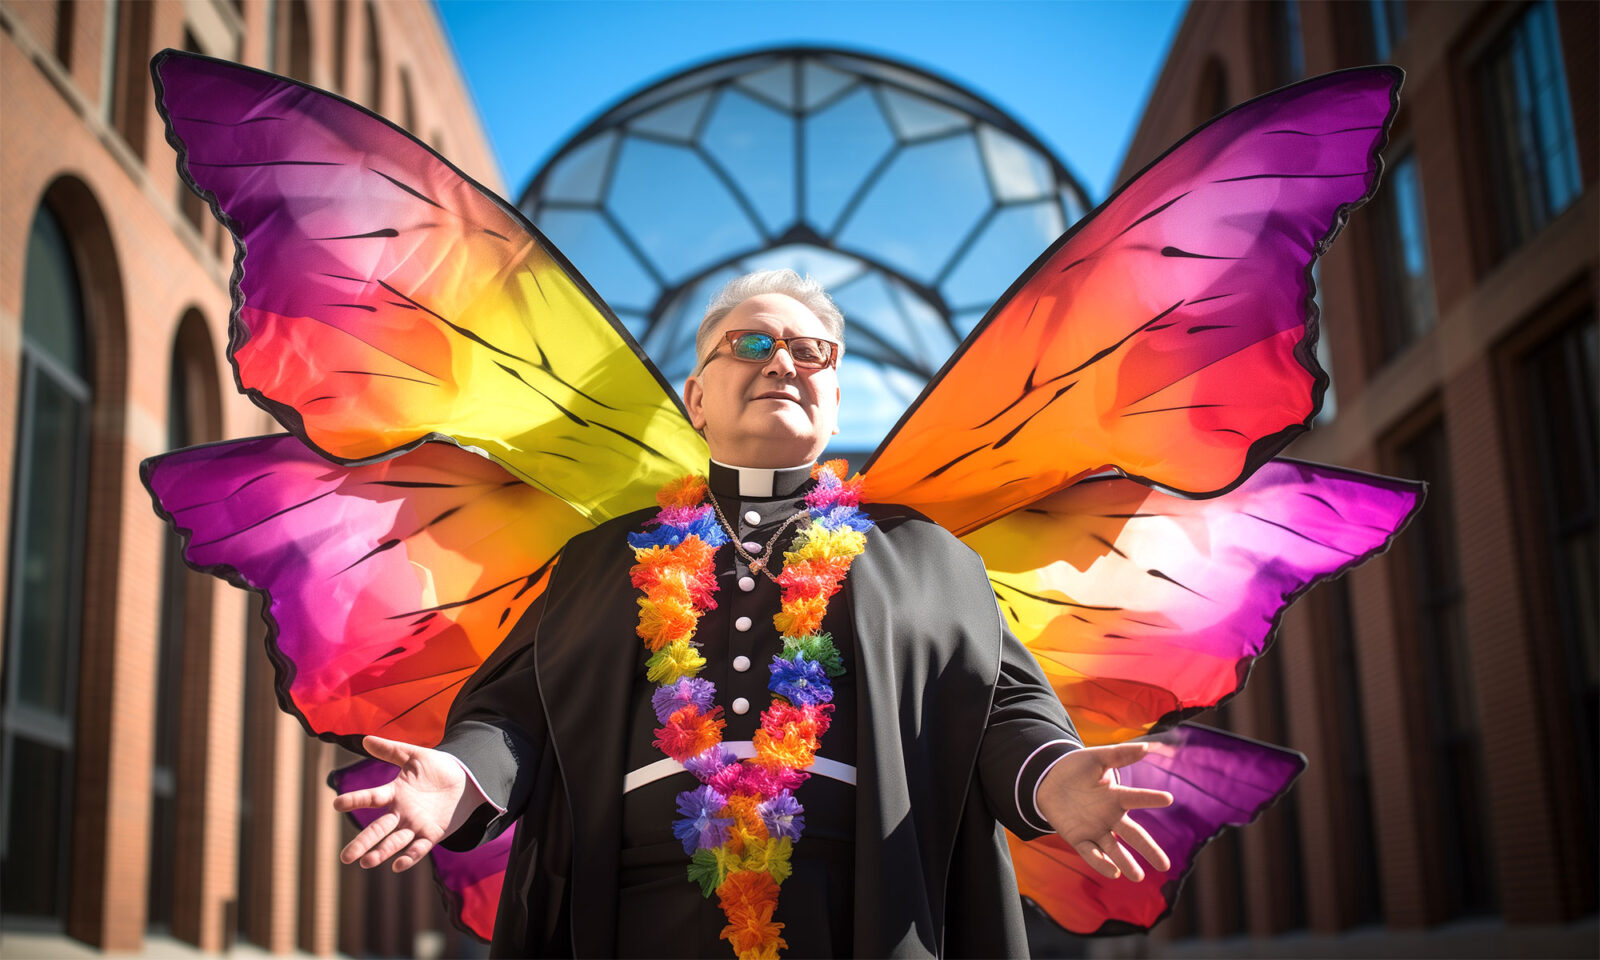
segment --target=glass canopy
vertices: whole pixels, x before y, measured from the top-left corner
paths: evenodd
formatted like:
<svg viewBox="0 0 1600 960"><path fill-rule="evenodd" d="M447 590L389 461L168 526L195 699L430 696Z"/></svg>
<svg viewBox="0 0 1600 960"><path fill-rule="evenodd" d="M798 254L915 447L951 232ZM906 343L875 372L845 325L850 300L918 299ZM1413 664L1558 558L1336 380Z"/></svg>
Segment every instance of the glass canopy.
<svg viewBox="0 0 1600 960"><path fill-rule="evenodd" d="M1044 249L1087 209L1086 193L1048 149L999 109L969 91L910 66L856 53L809 48L767 51L712 62L669 77L609 108L552 156L522 196L520 206L593 284L675 385L692 372L694 334L712 293L730 278L757 269L789 267L825 283L847 318L847 351L839 374L845 401L833 455L870 452L988 308Z"/></svg>

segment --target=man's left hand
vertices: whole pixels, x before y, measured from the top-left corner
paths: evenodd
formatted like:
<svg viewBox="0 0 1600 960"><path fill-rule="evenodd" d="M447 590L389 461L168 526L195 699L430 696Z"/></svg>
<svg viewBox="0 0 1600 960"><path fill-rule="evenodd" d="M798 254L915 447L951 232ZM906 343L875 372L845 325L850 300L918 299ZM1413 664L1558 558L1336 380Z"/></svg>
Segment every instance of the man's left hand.
<svg viewBox="0 0 1600 960"><path fill-rule="evenodd" d="M1127 810L1162 807L1172 804L1173 796L1165 791L1120 786L1114 769L1135 763L1148 752L1148 743L1134 742L1074 750L1055 764L1038 787L1037 808L1061 837L1099 873L1113 879L1123 875L1136 882L1144 880L1144 871L1127 848L1132 847L1156 870L1164 872L1171 868L1168 857L1143 828L1129 817Z"/></svg>

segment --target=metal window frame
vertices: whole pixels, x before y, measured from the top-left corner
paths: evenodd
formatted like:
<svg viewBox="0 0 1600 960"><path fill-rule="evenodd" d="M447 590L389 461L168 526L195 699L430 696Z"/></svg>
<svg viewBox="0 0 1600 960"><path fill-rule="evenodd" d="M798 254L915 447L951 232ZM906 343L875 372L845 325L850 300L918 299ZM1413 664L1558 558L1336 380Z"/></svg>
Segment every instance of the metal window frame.
<svg viewBox="0 0 1600 960"><path fill-rule="evenodd" d="M954 343L963 340L955 315L978 306L949 304L941 289L1005 208L1053 203L1066 230L1075 220L1074 203L1081 213L1094 208L1081 184L1049 147L1001 108L949 78L870 53L831 47L801 45L762 49L703 61L652 81L601 110L544 159L517 202L518 208L536 223L548 209L589 213L605 224L657 289L653 302L622 311L638 322L637 340L676 349L683 339L662 327L678 319L680 299L712 275L774 248L800 244L852 260L912 292L941 318ZM867 251L841 245L839 239L874 188L909 148L966 136L977 151L989 205L933 269L930 281L922 281ZM609 205L625 138L673 146L698 157L752 227L758 242L723 254L675 279L650 259L628 223ZM700 140L729 88L787 118L793 126L793 221L778 233L767 227L753 198ZM888 127L889 146L855 182L826 227L813 224L806 210L808 121L865 87ZM1049 188L1037 198L1003 201L996 192L994 167L979 141L979 130L986 125L1018 142L1044 163L1050 178ZM568 157L606 135L616 141L592 162L604 164L594 200L545 199L552 175ZM958 127L920 135L903 134L884 98L889 89L924 99L964 116ZM851 340L872 345L854 355L927 381L939 368L893 346L884 333L868 323L854 326ZM628 128L635 120L687 97L708 95L683 139ZM805 66L813 64L845 74L848 81L808 106L804 99ZM789 106L742 82L745 77L778 67L789 69ZM673 363L665 356L659 358L664 368Z"/></svg>

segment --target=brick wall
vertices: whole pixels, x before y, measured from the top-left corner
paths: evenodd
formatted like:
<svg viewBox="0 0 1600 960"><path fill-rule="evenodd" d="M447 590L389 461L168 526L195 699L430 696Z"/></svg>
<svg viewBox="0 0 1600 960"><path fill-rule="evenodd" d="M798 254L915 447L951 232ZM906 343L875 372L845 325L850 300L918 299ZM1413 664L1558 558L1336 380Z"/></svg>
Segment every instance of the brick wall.
<svg viewBox="0 0 1600 960"><path fill-rule="evenodd" d="M1571 781L1553 773L1565 760L1549 737L1556 696L1545 647L1557 641L1534 630L1524 589L1529 538L1519 536L1519 490L1497 374L1507 343L1547 321L1548 304L1560 299L1565 317L1600 299L1600 204L1596 184L1595 5L1557 4L1585 192L1576 203L1501 263L1486 259L1494 231L1486 176L1474 163L1483 150L1470 69L1490 40L1523 8L1513 3L1407 4L1409 33L1391 55L1408 73L1393 139L1413 145L1420 173L1438 319L1437 327L1386 363L1378 346L1375 225L1359 210L1322 264L1323 315L1338 402L1338 416L1294 443L1286 454L1381 472L1395 444L1432 417L1442 417L1449 441L1471 681L1483 715L1482 738L1492 866L1506 948L1515 952L1526 925L1566 923L1595 909L1567 890L1578 853L1562 842L1561 823L1572 807ZM1288 612L1270 657L1281 657L1287 744L1306 753L1312 765L1296 787L1310 931L1334 942L1356 922L1358 884L1381 882L1384 922L1392 936L1347 949L1424 951L1446 917L1430 813L1436 801L1418 703L1422 665L1409 627L1412 600L1401 543L1394 554L1378 558L1348 575L1381 877L1359 877L1347 839L1330 662L1316 595ZM1121 171L1130 176L1194 125L1190 99L1211 63L1221 64L1235 102L1266 91L1265 3L1194 3L1181 26ZM1270 828L1243 844L1253 946L1230 940L1229 949L1261 957L1325 948L1279 938L1274 885L1285 882ZM1362 63L1367 4L1299 3L1308 71L1319 72ZM1194 897L1199 938L1151 938L1156 955L1212 955L1205 938L1226 934L1224 892L1204 890L1226 872L1202 855L1186 894ZM1236 728L1259 729L1266 694L1250 688L1228 708Z"/></svg>
<svg viewBox="0 0 1600 960"><path fill-rule="evenodd" d="M165 449L170 361L179 321L196 315L205 332L205 416L227 438L277 430L264 414L229 388L233 376L217 345L226 344L232 246L209 215L196 227L184 214L175 159L151 99L147 61L162 47L182 48L189 34L205 52L268 68L268 25L285 23L291 0L162 0L133 2L0 0L0 183L0 466L10 476L15 448L23 282L30 224L41 202L48 202L68 233L80 271L93 356L93 416L84 626L80 655L67 933L103 950L140 950L146 925L160 594L159 573L167 535L137 477L138 463ZM338 903L337 824L323 782L332 747L311 745L294 719L279 714L244 717L245 657L265 658L259 642L247 643L245 595L204 577L189 592L190 623L197 626L184 649L180 690L160 693L182 697L173 935L211 952L232 942L238 895L241 765L248 760L257 835L244 841L254 881L248 937L279 953L300 947L325 956L335 951ZM453 161L493 189L502 190L488 145L431 3L308 3L313 80L359 95L366 87L366 16L379 17L385 111L398 112L399 72L409 72L419 133L445 142ZM334 15L346 13L344 70L336 70ZM124 68L111 84L111 49L121 46ZM275 44L278 65L288 64L286 31ZM0 537L9 542L10 510L0 512ZM0 555L0 595L4 590L7 556ZM136 22L148 36L126 32Z"/></svg>

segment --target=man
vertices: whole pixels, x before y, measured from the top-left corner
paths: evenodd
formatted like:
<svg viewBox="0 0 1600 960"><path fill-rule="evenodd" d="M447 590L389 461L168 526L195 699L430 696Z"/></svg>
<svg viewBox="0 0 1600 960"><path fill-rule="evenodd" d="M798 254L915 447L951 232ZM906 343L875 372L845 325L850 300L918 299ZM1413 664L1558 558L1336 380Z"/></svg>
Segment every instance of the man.
<svg viewBox="0 0 1600 960"><path fill-rule="evenodd" d="M1145 875L1129 848L1163 871L1167 857L1125 811L1169 804L1170 794L1118 786L1113 770L1144 755L1141 743L1084 749L1033 657L1004 629L979 558L943 529L907 508L871 505L874 528L822 622L846 664L833 686L835 713L808 780L796 791L807 821L774 915L791 956L1022 955L1027 948L1002 825L1026 839L1056 830L1101 874L1138 881ZM342 852L343 862L408 870L437 843L470 848L521 817L496 923L494 952L503 955L730 956L722 910L684 877L688 858L671 830L677 794L697 787L696 779L652 746L656 721L639 638L627 534L641 530L653 511L641 511L607 523L569 543L547 591L458 697L438 750L367 737L368 752L402 768L392 784L337 797L336 809L385 808ZM699 364L684 386L685 409L710 448L709 487L736 543L717 552L717 606L705 612L695 635L727 720L725 745L752 740L768 697L765 661L777 646L778 588L760 568L781 556L811 483L811 466L836 430L843 318L819 285L788 270L738 277L713 300L697 339Z"/></svg>

